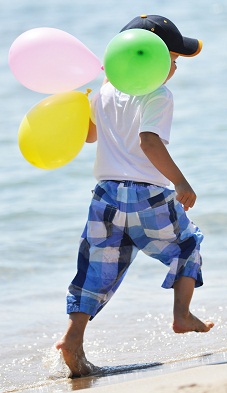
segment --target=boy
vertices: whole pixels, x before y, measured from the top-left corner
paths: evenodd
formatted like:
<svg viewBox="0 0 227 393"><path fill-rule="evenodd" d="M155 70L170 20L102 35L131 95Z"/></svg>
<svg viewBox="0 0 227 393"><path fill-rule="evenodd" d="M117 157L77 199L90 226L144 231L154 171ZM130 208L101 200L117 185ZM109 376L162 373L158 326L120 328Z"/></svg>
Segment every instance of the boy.
<svg viewBox="0 0 227 393"><path fill-rule="evenodd" d="M93 318L105 305L119 286L128 268L139 250L169 266L169 271L162 285L165 288L174 288L173 329L176 333L194 332L208 332L214 325L212 321L203 322L189 312L189 306L195 287L202 285L200 246L203 236L200 231L187 217L185 212L195 204L196 194L170 156L165 146L169 141L173 107L172 94L164 84L152 93L142 96L130 96L118 91L107 80L92 103L96 126L91 122L87 142L98 141L94 173L98 183L94 191L87 223L81 239L78 260L78 271L69 288L67 299L67 311L70 315L68 328L64 336L56 345L57 349L61 349L66 363L74 376L88 375L96 370L95 366L88 362L83 351L83 336L88 320ZM125 26L122 31L134 28L142 28L160 36L166 44L170 52L171 66L166 82L172 77L176 69L176 59L180 56L196 56L203 46L200 40L183 37L175 25L169 19L156 15L143 15L134 19ZM170 181L175 185L175 191L167 188Z"/></svg>

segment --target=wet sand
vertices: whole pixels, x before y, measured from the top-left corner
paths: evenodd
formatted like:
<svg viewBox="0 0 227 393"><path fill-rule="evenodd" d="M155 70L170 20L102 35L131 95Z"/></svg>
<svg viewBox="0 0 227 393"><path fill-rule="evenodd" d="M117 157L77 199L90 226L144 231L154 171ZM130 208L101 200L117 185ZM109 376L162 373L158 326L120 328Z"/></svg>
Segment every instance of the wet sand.
<svg viewBox="0 0 227 393"><path fill-rule="evenodd" d="M104 386L85 388L87 392L91 389L91 393L106 393L108 388L108 393L149 393L153 392L158 393L173 393L180 392L187 393L191 392L196 393L227 393L227 363L223 364L199 366L159 376L148 377L141 373L141 378L120 383L116 383ZM75 390L85 390L82 387Z"/></svg>

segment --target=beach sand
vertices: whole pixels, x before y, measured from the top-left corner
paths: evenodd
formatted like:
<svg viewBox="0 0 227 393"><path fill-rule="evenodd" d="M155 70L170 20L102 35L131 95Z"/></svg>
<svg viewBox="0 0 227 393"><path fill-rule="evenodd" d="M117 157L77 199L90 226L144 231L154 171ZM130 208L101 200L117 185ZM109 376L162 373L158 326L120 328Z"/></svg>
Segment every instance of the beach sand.
<svg viewBox="0 0 227 393"><path fill-rule="evenodd" d="M133 380L125 382L90 388L91 393L115 393L170 393L174 393L178 392L183 393L227 393L227 363L223 364L209 365L204 366L194 367L175 372L153 377L144 377L144 374L141 374L141 379Z"/></svg>

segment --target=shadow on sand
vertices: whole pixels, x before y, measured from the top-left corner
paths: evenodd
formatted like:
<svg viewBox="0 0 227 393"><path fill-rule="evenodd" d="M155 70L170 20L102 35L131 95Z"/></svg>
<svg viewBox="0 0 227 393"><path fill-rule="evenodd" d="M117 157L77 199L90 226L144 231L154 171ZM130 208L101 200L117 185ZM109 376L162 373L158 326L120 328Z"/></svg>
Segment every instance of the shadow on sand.
<svg viewBox="0 0 227 393"><path fill-rule="evenodd" d="M122 374L126 374L138 372L160 366L163 364L161 363L155 362L157 363L146 363L134 364L114 366L110 367L108 366L104 367L100 367L95 373L85 377L72 377L71 382L72 391L73 390L85 389L86 388L93 387L99 384L98 380L101 378L105 377L109 377L116 376ZM117 381L120 382L120 380Z"/></svg>

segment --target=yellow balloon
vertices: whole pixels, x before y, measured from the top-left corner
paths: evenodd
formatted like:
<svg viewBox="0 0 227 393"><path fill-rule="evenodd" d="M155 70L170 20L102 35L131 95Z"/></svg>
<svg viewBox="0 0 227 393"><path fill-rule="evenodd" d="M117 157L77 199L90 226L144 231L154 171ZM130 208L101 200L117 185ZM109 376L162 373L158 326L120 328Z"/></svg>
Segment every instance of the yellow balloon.
<svg viewBox="0 0 227 393"><path fill-rule="evenodd" d="M18 135L18 140L20 149L25 159L34 166L44 169L54 169L63 166L75 158L82 148L86 139L88 131L90 114L90 105L87 95L81 92L72 91L65 93L53 95L46 98L33 107L24 117L20 125Z"/></svg>

